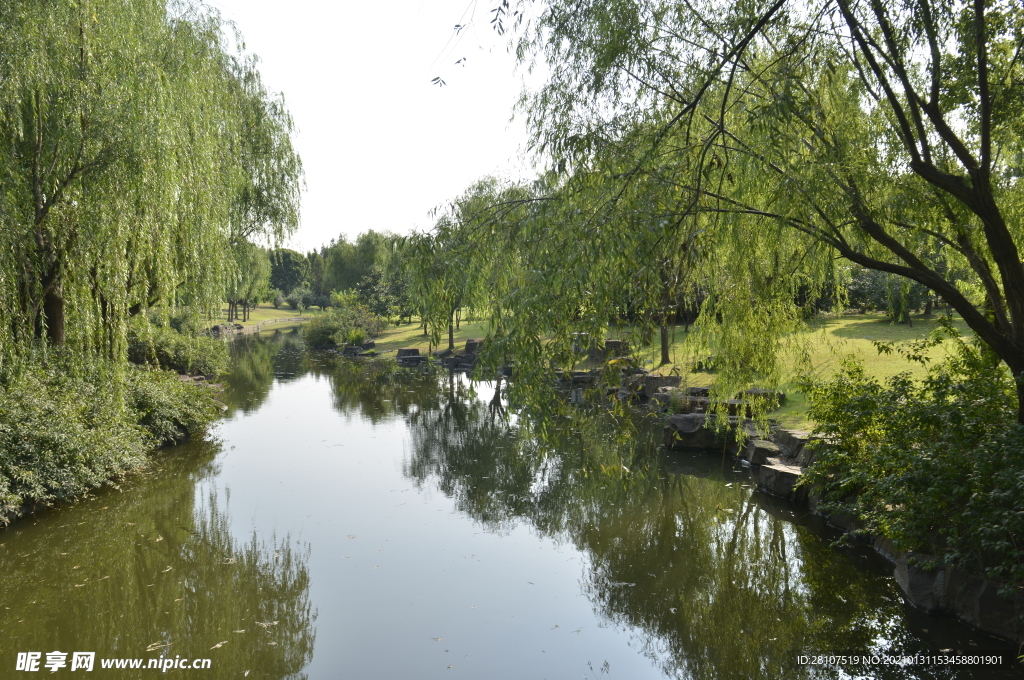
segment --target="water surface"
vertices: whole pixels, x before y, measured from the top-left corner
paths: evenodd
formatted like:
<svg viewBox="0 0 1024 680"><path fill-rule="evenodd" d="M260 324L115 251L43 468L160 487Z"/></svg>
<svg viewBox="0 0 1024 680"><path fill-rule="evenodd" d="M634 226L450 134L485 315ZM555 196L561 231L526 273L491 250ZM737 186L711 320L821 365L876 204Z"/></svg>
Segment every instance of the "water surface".
<svg viewBox="0 0 1024 680"><path fill-rule="evenodd" d="M28 519L0 534L0 677L12 677L18 651L95 651L98 658L210 658L210 670L167 672L207 678L512 678L516 679L607 678L1004 678L992 670L852 666L825 669L796 665L797 654L1007 648L946 618L925 616L905 606L886 562L864 547L833 548L834 534L799 509L753 491L746 472L707 454L669 454L658 448L658 427L640 422L625 428L603 417L581 420L543 445L491 410L493 384L306 353L293 333L238 342L225 396L232 410L209 437L161 452L152 472L89 500ZM92 677L152 677L154 670L97 670Z"/></svg>

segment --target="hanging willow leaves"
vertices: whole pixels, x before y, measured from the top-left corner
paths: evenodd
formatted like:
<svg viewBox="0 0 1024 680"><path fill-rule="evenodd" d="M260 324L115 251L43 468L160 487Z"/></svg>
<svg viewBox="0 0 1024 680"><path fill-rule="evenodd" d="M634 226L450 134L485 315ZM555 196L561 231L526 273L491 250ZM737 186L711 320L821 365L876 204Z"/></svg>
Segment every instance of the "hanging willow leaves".
<svg viewBox="0 0 1024 680"><path fill-rule="evenodd" d="M127 319L152 306L186 304L205 310L216 304L231 266L230 240L283 235L295 227L300 166L290 144L291 123L281 101L267 96L250 61L229 51L219 18L191 5L148 1L84 0L79 3L5 1L0 11L0 217L3 221L0 273L3 351L10 357L37 339L121 356Z"/></svg>

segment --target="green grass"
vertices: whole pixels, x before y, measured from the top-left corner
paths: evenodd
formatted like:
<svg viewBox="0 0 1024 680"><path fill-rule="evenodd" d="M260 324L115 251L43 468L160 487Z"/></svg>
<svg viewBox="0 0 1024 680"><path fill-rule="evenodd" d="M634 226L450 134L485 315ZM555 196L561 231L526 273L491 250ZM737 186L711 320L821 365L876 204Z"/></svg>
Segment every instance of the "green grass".
<svg viewBox="0 0 1024 680"><path fill-rule="evenodd" d="M231 323L239 323L244 326L250 326L265 321L275 319L299 317L311 317L321 313L318 308L312 308L301 311L294 310L286 306L276 310L271 304L262 304L250 309L249 319L245 321L237 320ZM227 310L225 306L216 317L209 322L210 326L227 322ZM272 328L286 328L289 324L271 325Z"/></svg>
<svg viewBox="0 0 1024 680"><path fill-rule="evenodd" d="M424 336L421 327L417 321L399 326L390 325L386 331L375 339L376 345L375 349L379 352L393 351L402 348L418 348L423 355L430 349L429 336ZM466 339L483 338L487 330L487 323L483 321L467 321L463 320L454 335L456 350L464 349ZM448 345L447 332L442 336L440 346L431 347L433 351L447 349Z"/></svg>
<svg viewBox="0 0 1024 680"><path fill-rule="evenodd" d="M928 368L920 364L908 361L897 353L883 354L878 352L874 342L906 342L925 339L936 326L936 318L913 317L913 326L890 323L884 315L875 313L813 320L796 339L804 352L783 357L784 377L782 388L787 394L787 404L772 415L783 425L806 430L814 425L807 418L808 405L805 397L794 389L798 375L804 374L819 378L827 378L837 370L842 359L851 356L862 360L870 374L882 379L907 371L917 378L923 378ZM656 344L642 350L641 355L648 367L661 374L678 373L688 386L711 386L716 379L713 373L692 371L692 355L684 327L678 326L670 355L676 362L659 367L660 347ZM969 333L967 326L957 316L953 324L965 335ZM932 350L930 355L934 360L941 356L942 350L940 346Z"/></svg>

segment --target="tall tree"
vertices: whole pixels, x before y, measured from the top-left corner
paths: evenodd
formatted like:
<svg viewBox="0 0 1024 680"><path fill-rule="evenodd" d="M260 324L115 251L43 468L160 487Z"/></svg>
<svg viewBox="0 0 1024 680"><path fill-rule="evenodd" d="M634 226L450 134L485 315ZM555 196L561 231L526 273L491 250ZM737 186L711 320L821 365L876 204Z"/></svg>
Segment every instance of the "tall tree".
<svg viewBox="0 0 1024 680"><path fill-rule="evenodd" d="M621 191L646 174L675 167L668 179L688 196L687 212L708 217L704 240L711 244L720 268L705 306L716 313L703 318L742 321L716 325L720 340L734 330L732 349L757 343L750 324L792 318L792 291L802 286L821 289L835 282L834 257L919 283L945 299L1016 376L1024 422L1024 237L1019 186L1024 110L1020 105L1024 75L1024 10L1019 3L997 0L958 1L910 0L895 5L861 0L772 0L742 3L708 0L681 4L664 0L582 0L569 11L558 3L537 3L533 26L523 33L522 54L541 54L552 67L549 81L531 101L528 113L538 147L569 177L594 167L604 155L619 154L630 130L649 131L632 167L604 178L603 204L612 209ZM975 286L956 285L956 272L969 271ZM939 252L943 267L927 255Z"/></svg>
<svg viewBox="0 0 1024 680"><path fill-rule="evenodd" d="M294 250L280 248L271 251L270 255L271 267L271 275L270 280L271 286L287 294L297 287L309 284L309 264L305 256Z"/></svg>
<svg viewBox="0 0 1024 680"><path fill-rule="evenodd" d="M0 307L3 311L2 351L15 351L40 336L52 343L105 348L113 354L123 351L126 319L154 304L183 302L209 309L218 302L229 262L228 236L239 185L251 180L250 170L238 162L238 150L249 131L240 120L244 76L252 70L226 49L220 18L187 4L175 5L149 0L127 4L113 0L85 0L75 3L8 0L0 12L0 212Z"/></svg>

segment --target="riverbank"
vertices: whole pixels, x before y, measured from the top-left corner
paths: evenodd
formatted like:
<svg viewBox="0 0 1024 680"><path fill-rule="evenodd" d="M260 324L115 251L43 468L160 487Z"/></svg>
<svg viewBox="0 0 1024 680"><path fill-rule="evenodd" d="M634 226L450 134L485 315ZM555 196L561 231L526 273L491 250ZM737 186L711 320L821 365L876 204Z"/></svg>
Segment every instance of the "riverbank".
<svg viewBox="0 0 1024 680"><path fill-rule="evenodd" d="M52 354L28 363L19 373L8 376L0 388L0 525L6 525L27 513L57 504L73 502L104 486L116 487L119 481L148 467L153 450L176 443L206 428L220 415L222 406L209 386L180 378L177 372L102 360Z"/></svg>
<svg viewBox="0 0 1024 680"><path fill-rule="evenodd" d="M941 558L904 549L888 538L868 533L865 522L855 516L839 512L823 512L822 493L814 483L809 483L808 473L827 445L809 432L791 430L776 426L766 435L758 430L752 422L734 422L733 426L746 430L748 438L740 444L733 434L715 429L715 416L701 413L669 414L664 423L664 444L669 449L704 450L717 457L725 451L748 470L750 481L760 491L782 499L796 507L806 507L858 543L869 545L892 565L894 578L908 603L927 614L949 614L970 626L991 635L1018 643L1024 643L1024 593L986 575L983 571L966 569L944 563Z"/></svg>

